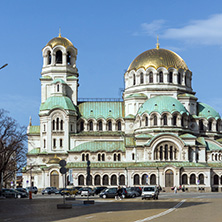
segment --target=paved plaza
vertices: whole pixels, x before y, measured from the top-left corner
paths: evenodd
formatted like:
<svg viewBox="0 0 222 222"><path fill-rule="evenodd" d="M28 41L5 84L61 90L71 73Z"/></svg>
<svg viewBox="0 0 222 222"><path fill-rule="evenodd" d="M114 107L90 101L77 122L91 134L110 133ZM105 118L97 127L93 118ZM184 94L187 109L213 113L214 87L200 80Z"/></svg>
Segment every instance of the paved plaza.
<svg viewBox="0 0 222 222"><path fill-rule="evenodd" d="M53 195L49 196L35 195L32 200L26 199L6 199L0 200L0 221L20 221L24 222L47 221L64 221L69 222L73 221L86 222L84 221L95 222L102 221L106 222L117 221L138 222L153 221L157 222L176 221L193 221L191 222L199 221L203 222L206 221L217 222L221 221L222 213L221 207L222 205L222 193L179 193L175 194L171 193L161 193L159 196L159 200L141 200L141 198L130 199L126 199L119 201L112 199L101 199L97 197L94 197L95 203L94 205L83 205L83 199L78 197L73 201L69 201L72 205L72 209L57 209L57 204L64 202L61 197Z"/></svg>

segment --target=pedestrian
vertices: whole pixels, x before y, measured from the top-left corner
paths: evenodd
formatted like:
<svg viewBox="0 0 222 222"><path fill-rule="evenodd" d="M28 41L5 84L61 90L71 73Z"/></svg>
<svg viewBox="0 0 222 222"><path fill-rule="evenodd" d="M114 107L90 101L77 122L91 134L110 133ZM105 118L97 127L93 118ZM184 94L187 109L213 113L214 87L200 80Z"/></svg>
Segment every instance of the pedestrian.
<svg viewBox="0 0 222 222"><path fill-rule="evenodd" d="M177 192L177 187L175 185L174 190L175 195Z"/></svg>
<svg viewBox="0 0 222 222"><path fill-rule="evenodd" d="M120 186L118 186L118 187L115 198L117 201L118 199L122 200L122 190Z"/></svg>

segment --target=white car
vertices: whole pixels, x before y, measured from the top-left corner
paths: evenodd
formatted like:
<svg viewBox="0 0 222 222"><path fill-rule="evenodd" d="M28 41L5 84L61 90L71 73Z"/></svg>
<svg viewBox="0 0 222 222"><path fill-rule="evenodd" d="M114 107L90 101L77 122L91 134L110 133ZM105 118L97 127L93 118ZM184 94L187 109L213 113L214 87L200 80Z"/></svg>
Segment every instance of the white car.
<svg viewBox="0 0 222 222"><path fill-rule="evenodd" d="M142 200L145 199L151 199L151 198L155 200L159 199L158 198L159 192L157 186L155 186L149 185L151 186L147 186L143 187L142 193L141 197L142 195Z"/></svg>
<svg viewBox="0 0 222 222"><path fill-rule="evenodd" d="M88 187L84 188L82 188L81 192L81 196L90 196L90 195L94 196L94 193L92 189Z"/></svg>

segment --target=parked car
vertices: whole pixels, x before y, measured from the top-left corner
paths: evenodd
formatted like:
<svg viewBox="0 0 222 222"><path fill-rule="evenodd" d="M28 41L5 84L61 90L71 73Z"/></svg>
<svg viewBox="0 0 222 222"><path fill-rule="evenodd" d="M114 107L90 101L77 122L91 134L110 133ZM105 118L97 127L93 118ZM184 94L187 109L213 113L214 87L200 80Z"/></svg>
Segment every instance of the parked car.
<svg viewBox="0 0 222 222"><path fill-rule="evenodd" d="M151 199L151 198L155 200L159 199L158 198L159 191L158 190L157 186L145 186L144 188L143 186L142 195L142 200L145 199Z"/></svg>
<svg viewBox="0 0 222 222"><path fill-rule="evenodd" d="M69 188L65 188L61 191L61 195L66 195L68 196L72 195L76 195L78 192L78 190L74 188L68 189Z"/></svg>
<svg viewBox="0 0 222 222"><path fill-rule="evenodd" d="M123 188L123 193L125 189L126 192L122 194L124 194L126 198L134 198L140 196L140 194L132 188L135 188L133 187L129 187L127 188Z"/></svg>
<svg viewBox="0 0 222 222"><path fill-rule="evenodd" d="M103 187L105 186L101 187L97 187L93 189L95 190L93 190L95 195L97 195L102 191L105 189L107 189L107 187Z"/></svg>
<svg viewBox="0 0 222 222"><path fill-rule="evenodd" d="M140 187L131 187L131 190L133 190L139 193L141 197L142 192L142 188Z"/></svg>
<svg viewBox="0 0 222 222"><path fill-rule="evenodd" d="M2 196L6 197L7 198L24 198L28 197L28 194L26 192L22 192L12 189L2 189Z"/></svg>
<svg viewBox="0 0 222 222"><path fill-rule="evenodd" d="M43 190L42 191L42 195L47 194L51 195L51 194L56 192L57 190L57 188L55 187L47 187Z"/></svg>
<svg viewBox="0 0 222 222"><path fill-rule="evenodd" d="M66 188L62 188L58 189L56 192L55 190L55 194L60 194L61 196L61 192Z"/></svg>
<svg viewBox="0 0 222 222"><path fill-rule="evenodd" d="M108 188L102 191L99 195L101 198L114 198L116 194L117 190L117 188L115 187L111 187L113 188Z"/></svg>
<svg viewBox="0 0 222 222"><path fill-rule="evenodd" d="M16 188L16 190L20 192L27 193L28 194L27 190L24 188Z"/></svg>
<svg viewBox="0 0 222 222"><path fill-rule="evenodd" d="M34 187L27 187L26 189L29 194L29 190L30 191L35 194L39 193L38 192L38 190L36 186L32 186Z"/></svg>
<svg viewBox="0 0 222 222"><path fill-rule="evenodd" d="M78 193L76 194L80 194L81 193L80 188L81 190L82 186L78 186L76 187L72 187L78 190Z"/></svg>
<svg viewBox="0 0 222 222"><path fill-rule="evenodd" d="M81 188L81 196L94 196L94 190L93 192L92 188L88 187L83 187L85 188Z"/></svg>

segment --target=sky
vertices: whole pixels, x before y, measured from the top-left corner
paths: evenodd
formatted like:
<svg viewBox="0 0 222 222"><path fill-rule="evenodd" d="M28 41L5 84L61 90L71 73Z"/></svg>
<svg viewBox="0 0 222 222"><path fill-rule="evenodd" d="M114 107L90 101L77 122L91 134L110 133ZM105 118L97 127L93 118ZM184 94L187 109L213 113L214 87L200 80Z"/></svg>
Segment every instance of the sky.
<svg viewBox="0 0 222 222"><path fill-rule="evenodd" d="M157 1L145 0L114 0L110 1L100 0L70 0L64 1L52 0L1 0L0 25L1 29L0 42L0 67L8 62L8 66L0 70L1 81L0 92L0 107L8 111L10 116L14 118L21 126L27 126L31 115L33 125L39 125L40 91L41 87L40 82L42 63L42 48L53 38L58 36L60 26L62 36L68 38L78 50L77 61L77 67L79 71L79 98L121 98L120 89L124 89L124 74L130 64L138 55L147 50L154 48L159 34L160 47L174 51L181 56L193 74L192 85L199 102L203 102L210 105L222 115L222 72L221 68L222 60L222 0L211 1L205 0L188 0L184 1L172 0L161 0Z"/></svg>

